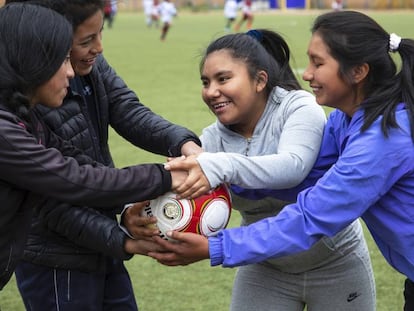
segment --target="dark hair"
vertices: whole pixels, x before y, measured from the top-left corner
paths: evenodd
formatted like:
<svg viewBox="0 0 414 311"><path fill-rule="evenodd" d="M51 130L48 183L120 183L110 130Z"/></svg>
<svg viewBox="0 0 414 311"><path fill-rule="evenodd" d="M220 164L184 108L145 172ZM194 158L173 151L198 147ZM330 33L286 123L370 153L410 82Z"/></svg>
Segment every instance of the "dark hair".
<svg viewBox="0 0 414 311"><path fill-rule="evenodd" d="M332 57L339 62L339 75L351 84L350 75L352 68L365 63L369 65L369 72L364 87L365 100L360 104L365 108L363 131L367 129L379 116L383 115L382 130L387 137L388 127L398 127L395 118L395 108L400 102L404 102L409 115L411 127L411 134L414 140L413 114L414 110L414 87L413 83L414 63L414 41L410 39L402 39L398 49L402 62L401 71L397 72L397 67L390 55L390 36L378 23L368 16L362 13L353 11L342 11L323 14L316 19L312 28L312 33L317 33L328 47Z"/></svg>
<svg viewBox="0 0 414 311"><path fill-rule="evenodd" d="M6 3L15 2L27 2L47 7L58 12L63 15L69 20L72 25L74 31L76 31L77 27L93 15L99 10L103 11L105 4L104 0L6 0Z"/></svg>
<svg viewBox="0 0 414 311"><path fill-rule="evenodd" d="M290 57L291 55L289 47L287 43L281 35L274 31L266 29L257 29L253 30L249 30L246 34L251 35L257 32L259 35L258 40L261 44L267 51L277 62L280 67L279 79L280 81L279 86L289 90L296 89L294 90L301 89L300 84L295 75L290 65Z"/></svg>
<svg viewBox="0 0 414 311"><path fill-rule="evenodd" d="M255 30L247 33L243 33L229 34L221 37L209 44L205 51L199 66L201 72L207 57L210 53L221 50L228 50L234 58L243 60L246 64L251 78L255 79L257 72L263 70L268 74L268 81L266 87L266 91L268 96L275 86L280 86L289 89L299 89L300 87L298 82L289 65L289 60L290 52L288 46L281 36L271 31L265 30Z"/></svg>
<svg viewBox="0 0 414 311"><path fill-rule="evenodd" d="M0 8L0 100L16 112L29 108L29 96L41 85L50 79L62 65L70 50L72 42L72 31L71 26L65 18L51 10L40 6L23 3L12 3Z"/></svg>

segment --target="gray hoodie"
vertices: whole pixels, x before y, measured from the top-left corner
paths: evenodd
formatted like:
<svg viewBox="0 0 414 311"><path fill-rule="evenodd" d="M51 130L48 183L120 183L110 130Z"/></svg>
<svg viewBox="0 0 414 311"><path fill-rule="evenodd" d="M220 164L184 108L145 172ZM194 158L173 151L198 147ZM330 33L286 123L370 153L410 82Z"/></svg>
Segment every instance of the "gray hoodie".
<svg viewBox="0 0 414 311"><path fill-rule="evenodd" d="M204 129L201 138L204 152L196 158L213 188L221 183L228 183L251 189L263 188L268 189L286 189L298 185L309 173L318 155L326 119L325 112L316 102L314 96L305 90L296 90L288 91L277 86L270 95L265 109L254 130L252 137L247 139L229 129L218 121ZM293 273L300 273L317 267L341 257L346 253L353 250L363 240L363 234L360 223L356 221L332 238L324 237L308 251L295 255L266 261L282 271ZM268 197L260 200L250 200L236 195L232 192L233 208L239 210L242 216L242 225L249 224L266 217L277 215L287 202Z"/></svg>

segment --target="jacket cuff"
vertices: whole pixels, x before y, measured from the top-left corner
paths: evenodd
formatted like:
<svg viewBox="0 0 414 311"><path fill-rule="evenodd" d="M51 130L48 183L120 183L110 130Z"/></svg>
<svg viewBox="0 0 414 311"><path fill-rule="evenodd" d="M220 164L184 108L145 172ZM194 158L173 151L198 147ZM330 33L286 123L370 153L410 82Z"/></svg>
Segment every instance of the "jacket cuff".
<svg viewBox="0 0 414 311"><path fill-rule="evenodd" d="M124 213L126 210L132 206L133 206L133 203L129 203L129 204L124 205L124 207L120 215L120 220L119 227L129 238L134 239L135 239L129 232L127 228L123 225L123 221Z"/></svg>
<svg viewBox="0 0 414 311"><path fill-rule="evenodd" d="M209 249L210 261L210 265L213 266L221 265L223 262L223 255L222 240L220 232L218 235L213 237L209 237L208 242L209 240Z"/></svg>
<svg viewBox="0 0 414 311"><path fill-rule="evenodd" d="M202 145L200 140L198 137L194 136L195 137L189 137L181 141L178 145L174 146L171 146L168 151L170 157L177 157L182 155L181 150L183 145L188 142L192 141L201 147Z"/></svg>
<svg viewBox="0 0 414 311"><path fill-rule="evenodd" d="M123 255L122 260L129 260L135 255L133 254L127 253L124 249L123 247ZM128 237L125 233L123 236L122 246L124 247L125 243L125 241Z"/></svg>

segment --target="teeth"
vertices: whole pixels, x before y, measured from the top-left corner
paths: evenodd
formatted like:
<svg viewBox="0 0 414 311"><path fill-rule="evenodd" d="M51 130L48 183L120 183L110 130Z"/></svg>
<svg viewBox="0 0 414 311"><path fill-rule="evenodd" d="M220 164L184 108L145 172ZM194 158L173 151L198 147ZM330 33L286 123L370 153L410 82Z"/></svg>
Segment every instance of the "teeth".
<svg viewBox="0 0 414 311"><path fill-rule="evenodd" d="M221 103L213 105L214 110L215 109L218 109L223 107L227 105L229 102L223 102L225 103Z"/></svg>

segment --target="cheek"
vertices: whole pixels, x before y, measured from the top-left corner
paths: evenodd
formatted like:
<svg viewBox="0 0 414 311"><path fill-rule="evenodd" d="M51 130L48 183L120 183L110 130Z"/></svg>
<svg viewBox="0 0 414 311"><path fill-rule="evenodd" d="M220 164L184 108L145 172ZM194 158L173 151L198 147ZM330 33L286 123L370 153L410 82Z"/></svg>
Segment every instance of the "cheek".
<svg viewBox="0 0 414 311"><path fill-rule="evenodd" d="M77 60L79 58L79 54L80 54L79 48L72 48L72 50L70 54L71 61Z"/></svg>
<svg viewBox="0 0 414 311"><path fill-rule="evenodd" d="M83 51L83 49L78 48L73 50L72 51L70 56L72 65L73 65L81 61L81 60L85 54Z"/></svg>
<svg viewBox="0 0 414 311"><path fill-rule="evenodd" d="M203 88L201 92L201 96L202 100L206 103L208 102L208 99L206 89Z"/></svg>

